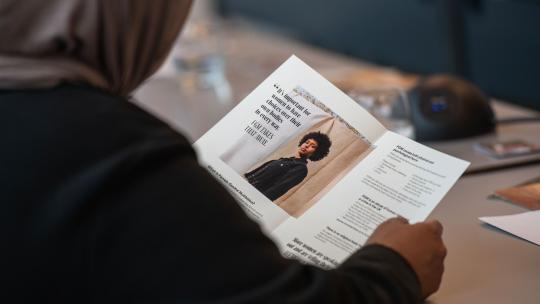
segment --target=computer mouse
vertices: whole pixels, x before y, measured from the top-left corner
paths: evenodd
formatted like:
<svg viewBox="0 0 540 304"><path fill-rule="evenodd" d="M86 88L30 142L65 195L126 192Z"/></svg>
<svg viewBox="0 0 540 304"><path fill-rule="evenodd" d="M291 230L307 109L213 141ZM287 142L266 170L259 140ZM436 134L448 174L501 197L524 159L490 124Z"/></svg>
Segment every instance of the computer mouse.
<svg viewBox="0 0 540 304"><path fill-rule="evenodd" d="M472 83L458 77L447 75L433 75L420 80L418 84L408 92L411 108L411 117L415 132L415 139L419 141L437 141L464 138L494 132L496 124L495 117L488 98L485 93Z"/></svg>

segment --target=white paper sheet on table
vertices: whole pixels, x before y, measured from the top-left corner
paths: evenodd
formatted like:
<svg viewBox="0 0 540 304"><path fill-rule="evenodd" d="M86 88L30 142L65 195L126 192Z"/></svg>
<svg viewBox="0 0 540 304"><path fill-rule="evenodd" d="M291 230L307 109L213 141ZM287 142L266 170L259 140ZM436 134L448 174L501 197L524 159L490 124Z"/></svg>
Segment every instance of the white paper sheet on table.
<svg viewBox="0 0 540 304"><path fill-rule="evenodd" d="M503 216L481 217L478 219L514 235L531 242L540 245L540 210L517 214Z"/></svg>

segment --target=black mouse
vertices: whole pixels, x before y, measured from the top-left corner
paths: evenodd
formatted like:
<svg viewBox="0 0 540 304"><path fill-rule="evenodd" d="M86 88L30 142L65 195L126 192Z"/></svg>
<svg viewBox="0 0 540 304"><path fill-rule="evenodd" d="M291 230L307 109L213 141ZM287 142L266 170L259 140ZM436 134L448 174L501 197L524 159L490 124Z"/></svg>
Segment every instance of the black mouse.
<svg viewBox="0 0 540 304"><path fill-rule="evenodd" d="M411 106L411 117L415 130L415 139L419 141L436 141L462 138L480 135L493 132L496 126L495 117L488 98L480 89L471 83L458 77L447 75L434 75L423 79L408 93Z"/></svg>

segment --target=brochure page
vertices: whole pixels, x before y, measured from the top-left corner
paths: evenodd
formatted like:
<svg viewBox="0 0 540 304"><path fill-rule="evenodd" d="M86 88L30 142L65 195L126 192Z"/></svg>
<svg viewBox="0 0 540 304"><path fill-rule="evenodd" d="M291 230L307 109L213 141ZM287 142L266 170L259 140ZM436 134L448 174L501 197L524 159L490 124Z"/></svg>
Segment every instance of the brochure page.
<svg viewBox="0 0 540 304"><path fill-rule="evenodd" d="M391 217L402 216L414 222L424 220L464 171L468 163L436 151L385 129L375 118L320 75L293 55L199 140L195 144L201 162L236 198L247 214L259 222L268 235L276 241L285 256L296 258L323 268L332 268L361 246L379 223Z"/></svg>
<svg viewBox="0 0 540 304"><path fill-rule="evenodd" d="M194 144L199 156L200 162L229 189L250 216L259 221L265 230L272 231L291 216L298 216L303 212L329 189L327 185L334 184L371 151L373 142L385 133L386 129L366 111L355 103L346 95L296 57L292 56L266 79L228 114ZM320 137L326 135L331 143L327 154L315 161L304 158L301 162L293 159L300 148L298 143L309 134ZM286 166L282 171L290 174L280 174L273 168L280 165Z"/></svg>
<svg viewBox="0 0 540 304"><path fill-rule="evenodd" d="M308 211L298 218L291 217L278 228L274 232L284 255L306 260L323 268L331 268L336 266L351 254L362 246L377 226L385 220L398 216L404 217L412 223L425 220L467 167L468 163L429 148L400 135L388 131L374 143L375 149L357 165L336 185Z"/></svg>

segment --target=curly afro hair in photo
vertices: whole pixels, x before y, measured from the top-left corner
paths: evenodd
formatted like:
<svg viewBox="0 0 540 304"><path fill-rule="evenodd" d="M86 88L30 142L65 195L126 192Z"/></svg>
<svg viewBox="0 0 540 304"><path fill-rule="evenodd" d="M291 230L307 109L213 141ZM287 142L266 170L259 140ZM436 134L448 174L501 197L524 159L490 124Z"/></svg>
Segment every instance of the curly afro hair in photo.
<svg viewBox="0 0 540 304"><path fill-rule="evenodd" d="M319 132L312 132L303 136L298 145L300 146L309 139L315 140L318 144L316 151L312 155L307 158L312 161L317 161L322 159L328 155L331 145L331 141L327 135L323 133Z"/></svg>

